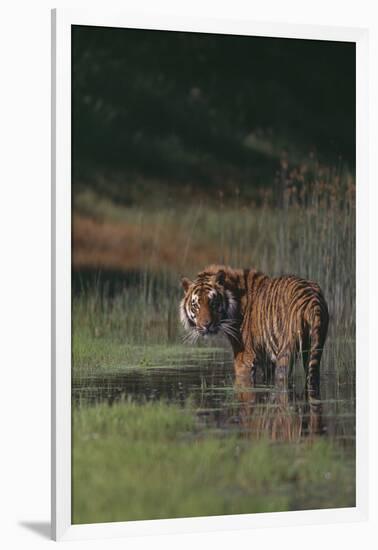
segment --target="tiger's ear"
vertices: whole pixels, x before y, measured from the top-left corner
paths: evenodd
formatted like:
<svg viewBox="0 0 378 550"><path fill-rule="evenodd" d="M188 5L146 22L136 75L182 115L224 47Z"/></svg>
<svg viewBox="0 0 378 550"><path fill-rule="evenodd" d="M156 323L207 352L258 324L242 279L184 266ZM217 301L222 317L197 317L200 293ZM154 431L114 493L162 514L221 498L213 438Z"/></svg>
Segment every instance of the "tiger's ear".
<svg viewBox="0 0 378 550"><path fill-rule="evenodd" d="M189 279L185 277L182 277L181 280L182 285L185 292L187 292L189 288L192 283L193 282Z"/></svg>
<svg viewBox="0 0 378 550"><path fill-rule="evenodd" d="M216 282L222 286L224 285L226 277L226 274L224 270L219 270L216 274L216 279L215 277Z"/></svg>

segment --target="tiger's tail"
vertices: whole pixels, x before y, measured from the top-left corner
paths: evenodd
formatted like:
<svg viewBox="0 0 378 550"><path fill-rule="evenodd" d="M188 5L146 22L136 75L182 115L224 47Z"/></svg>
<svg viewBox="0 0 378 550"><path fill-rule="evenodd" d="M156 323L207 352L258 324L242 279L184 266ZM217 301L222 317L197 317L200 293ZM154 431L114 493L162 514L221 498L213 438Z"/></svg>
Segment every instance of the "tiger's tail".
<svg viewBox="0 0 378 550"><path fill-rule="evenodd" d="M307 389L310 393L315 395L319 391L320 375L320 362L327 334L329 318L327 306L323 298L312 309L309 318L309 325L310 347L306 372L306 383Z"/></svg>

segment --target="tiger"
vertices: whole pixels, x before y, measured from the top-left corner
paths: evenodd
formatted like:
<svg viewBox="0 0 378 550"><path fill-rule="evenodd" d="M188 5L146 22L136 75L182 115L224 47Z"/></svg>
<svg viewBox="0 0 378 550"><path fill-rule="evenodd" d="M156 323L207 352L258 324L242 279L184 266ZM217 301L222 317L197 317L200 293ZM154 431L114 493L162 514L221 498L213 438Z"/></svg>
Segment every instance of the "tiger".
<svg viewBox="0 0 378 550"><path fill-rule="evenodd" d="M255 269L236 269L222 265L210 265L198 274L194 281L183 276L181 280L184 294L179 307L181 322L186 332L186 339L190 342L195 342L198 338L223 333L231 345L233 353L235 374L239 377L246 376L255 382L257 368L268 363L273 367L275 381L287 381L296 355L301 355L305 372L306 388L314 397L319 392L320 376L320 363L328 329L329 317L327 304L319 285L315 282L292 275L271 277Z"/></svg>

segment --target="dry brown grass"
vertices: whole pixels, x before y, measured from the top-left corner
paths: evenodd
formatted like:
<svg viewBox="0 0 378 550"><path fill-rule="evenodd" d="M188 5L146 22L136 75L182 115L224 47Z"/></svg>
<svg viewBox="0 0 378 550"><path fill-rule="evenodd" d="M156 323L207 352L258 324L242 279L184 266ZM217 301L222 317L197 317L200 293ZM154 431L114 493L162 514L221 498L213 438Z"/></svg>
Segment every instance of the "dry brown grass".
<svg viewBox="0 0 378 550"><path fill-rule="evenodd" d="M153 270L169 269L175 271L178 265L178 260L187 246L187 235L170 224L162 225L157 229L155 223L139 225L125 221L119 222L95 219L75 214L73 221L73 267L78 270L84 268L124 270L138 270L147 268ZM203 242L197 242L187 253L186 261L189 265L206 264L213 254L211 243Z"/></svg>

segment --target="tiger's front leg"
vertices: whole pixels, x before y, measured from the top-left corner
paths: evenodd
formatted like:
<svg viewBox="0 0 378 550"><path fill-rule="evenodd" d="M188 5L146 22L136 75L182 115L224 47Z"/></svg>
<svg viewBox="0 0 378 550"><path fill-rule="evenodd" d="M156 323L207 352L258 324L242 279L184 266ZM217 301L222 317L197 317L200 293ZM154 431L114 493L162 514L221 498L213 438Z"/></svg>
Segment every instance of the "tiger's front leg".
<svg viewBox="0 0 378 550"><path fill-rule="evenodd" d="M235 355L234 362L235 373L238 379L244 378L247 382L247 380L254 385L256 381L256 354L251 351L241 351Z"/></svg>

